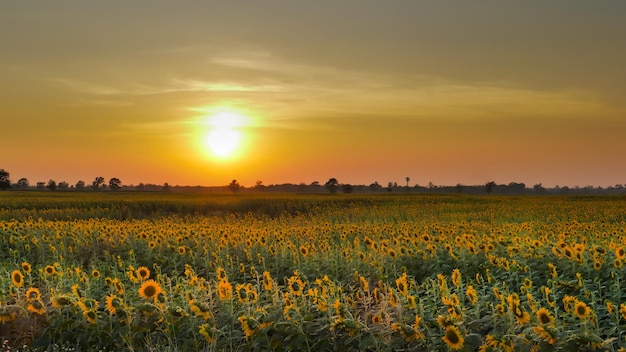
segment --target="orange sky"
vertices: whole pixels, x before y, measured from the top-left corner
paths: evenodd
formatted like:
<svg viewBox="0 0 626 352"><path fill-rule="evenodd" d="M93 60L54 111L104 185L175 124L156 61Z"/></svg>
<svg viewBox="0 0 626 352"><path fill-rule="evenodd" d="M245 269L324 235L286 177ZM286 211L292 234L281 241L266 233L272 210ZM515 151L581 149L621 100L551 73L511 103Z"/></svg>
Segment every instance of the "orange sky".
<svg viewBox="0 0 626 352"><path fill-rule="evenodd" d="M549 186L608 186L626 183L626 98L626 47L624 43L626 3L556 0L548 3L487 1L481 3L408 1L387 2L368 0L294 2L190 1L180 5L165 1L50 2L42 1L7 1L0 12L0 82L1 168L10 172L13 183L24 176L33 184L51 179L75 184L79 179L89 183L98 176L119 178L125 184L224 185L234 178L247 187L260 180L265 184L325 182L333 176L343 183L361 184L399 182L410 176L412 184L448 185L521 182ZM244 119L230 129L240 133L241 141L230 158L214 157L206 141L213 128L209 119L221 112Z"/></svg>

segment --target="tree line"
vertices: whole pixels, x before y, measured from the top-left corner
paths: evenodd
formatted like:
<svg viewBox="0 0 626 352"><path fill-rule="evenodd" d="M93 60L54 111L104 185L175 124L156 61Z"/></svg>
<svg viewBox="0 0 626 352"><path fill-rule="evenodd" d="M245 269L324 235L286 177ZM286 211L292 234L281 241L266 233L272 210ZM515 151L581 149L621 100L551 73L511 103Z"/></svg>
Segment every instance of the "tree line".
<svg viewBox="0 0 626 352"><path fill-rule="evenodd" d="M384 185L374 182L368 185L354 185L347 183L341 183L335 178L330 178L324 185L317 181L307 184L303 183L295 184L288 183L264 185L262 181L257 181L253 187L245 187L234 178L228 185L211 187L197 186L178 186L172 187L167 183L160 185L151 184L123 185L121 179L114 177L106 181L105 177L98 176L89 184L82 180L71 186L66 182L57 182L51 179L47 182L38 182L34 185L30 184L27 178L21 178L15 183L10 182L10 173L0 168L0 190L37 190L64 191L69 190L78 191L103 190L116 191L120 190L129 191L203 191L230 192L234 193L245 192L318 193L344 194L357 193L395 193L476 194L607 194L626 194L626 184L618 184L604 188L591 186L581 187L556 186L551 188L544 187L541 183L528 187L523 183L511 182L507 184L499 184L494 181L490 181L479 185L435 185L432 181L424 186L418 184L410 185L410 177L406 177L403 184L391 181Z"/></svg>

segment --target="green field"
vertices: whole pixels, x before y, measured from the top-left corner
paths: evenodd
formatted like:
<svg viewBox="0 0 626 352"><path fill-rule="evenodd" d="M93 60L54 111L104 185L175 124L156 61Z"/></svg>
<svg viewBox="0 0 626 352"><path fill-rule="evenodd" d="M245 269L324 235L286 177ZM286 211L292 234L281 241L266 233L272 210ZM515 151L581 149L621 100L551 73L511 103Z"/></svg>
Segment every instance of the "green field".
<svg viewBox="0 0 626 352"><path fill-rule="evenodd" d="M221 351L273 350L318 351L464 350L468 351L595 350L617 351L626 349L626 296L624 289L626 250L626 196L570 196L520 197L437 195L335 195L96 192L0 192L0 350Z"/></svg>

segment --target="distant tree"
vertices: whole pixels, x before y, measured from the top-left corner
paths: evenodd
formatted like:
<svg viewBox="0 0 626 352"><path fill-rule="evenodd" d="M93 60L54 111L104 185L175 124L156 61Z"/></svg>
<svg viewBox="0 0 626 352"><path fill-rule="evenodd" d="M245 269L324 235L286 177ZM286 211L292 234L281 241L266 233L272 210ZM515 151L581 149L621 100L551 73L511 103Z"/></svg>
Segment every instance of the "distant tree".
<svg viewBox="0 0 626 352"><path fill-rule="evenodd" d="M116 191L120 189L122 184L122 182L117 178L111 178L109 181L109 189L112 191Z"/></svg>
<svg viewBox="0 0 626 352"><path fill-rule="evenodd" d="M78 190L83 190L85 187L85 182L81 180L80 180L76 183L75 188Z"/></svg>
<svg viewBox="0 0 626 352"><path fill-rule="evenodd" d="M228 184L228 188L234 193L237 193L241 187L241 186L236 179L233 179L229 185Z"/></svg>
<svg viewBox="0 0 626 352"><path fill-rule="evenodd" d="M42 190L46 188L46 183L41 181L39 182L37 182L36 187L38 190Z"/></svg>
<svg viewBox="0 0 626 352"><path fill-rule="evenodd" d="M266 187L267 186L263 185L263 181L259 180L257 180L254 187L257 191L261 191L265 189Z"/></svg>
<svg viewBox="0 0 626 352"><path fill-rule="evenodd" d="M22 178L17 181L17 185L23 190L27 189L29 185L29 181L25 178Z"/></svg>
<svg viewBox="0 0 626 352"><path fill-rule="evenodd" d="M509 192L512 193L524 193L526 189L526 185L523 183L510 182L508 185Z"/></svg>
<svg viewBox="0 0 626 352"><path fill-rule="evenodd" d="M485 189L488 194L491 194L493 191L496 184L494 181L490 181L485 184Z"/></svg>
<svg viewBox="0 0 626 352"><path fill-rule="evenodd" d="M409 185L410 177L406 177L405 180L406 180L406 184L407 190L409 189Z"/></svg>
<svg viewBox="0 0 626 352"><path fill-rule="evenodd" d="M381 191L383 187L376 181L368 186L371 192L377 192Z"/></svg>
<svg viewBox="0 0 626 352"><path fill-rule="evenodd" d="M135 185L135 189L138 191L143 191L145 189L145 185L143 183L139 183L136 187Z"/></svg>
<svg viewBox="0 0 626 352"><path fill-rule="evenodd" d="M343 193L347 193L345 194L352 193L354 189L354 187L352 185L348 184L344 184L343 183L342 188Z"/></svg>
<svg viewBox="0 0 626 352"><path fill-rule="evenodd" d="M105 180L104 178L99 176L100 177L96 177L94 181L93 180L92 185L91 187L95 190L99 189L102 185L104 185Z"/></svg>
<svg viewBox="0 0 626 352"><path fill-rule="evenodd" d="M388 182L388 184L387 188L386 188L388 192L392 192L394 187L394 186L393 182L389 181L391 182Z"/></svg>
<svg viewBox="0 0 626 352"><path fill-rule="evenodd" d="M59 182L57 186L59 188L57 189L63 190L67 190L69 188L69 184L67 182L63 181L61 182Z"/></svg>
<svg viewBox="0 0 626 352"><path fill-rule="evenodd" d="M57 184L55 180L50 179L47 184L46 187L47 188L51 191L55 191L57 188Z"/></svg>
<svg viewBox="0 0 626 352"><path fill-rule="evenodd" d="M328 189L329 192L334 194L335 193L337 192L337 187L338 189L339 184L336 178L330 178L325 184L325 188Z"/></svg>
<svg viewBox="0 0 626 352"><path fill-rule="evenodd" d="M533 187L533 190L537 193L545 193L546 190L545 189L540 182L539 184L535 184Z"/></svg>
<svg viewBox="0 0 626 352"><path fill-rule="evenodd" d="M462 193L463 191L463 185L459 183L458 182L456 186L455 189L456 187L456 192L458 193Z"/></svg>
<svg viewBox="0 0 626 352"><path fill-rule="evenodd" d="M9 172L5 171L4 169L0 169L0 190L6 190L10 188L11 187L10 176Z"/></svg>
<svg viewBox="0 0 626 352"><path fill-rule="evenodd" d="M170 191L170 187L169 183L165 182L167 183L164 183L163 188L163 190L167 192Z"/></svg>

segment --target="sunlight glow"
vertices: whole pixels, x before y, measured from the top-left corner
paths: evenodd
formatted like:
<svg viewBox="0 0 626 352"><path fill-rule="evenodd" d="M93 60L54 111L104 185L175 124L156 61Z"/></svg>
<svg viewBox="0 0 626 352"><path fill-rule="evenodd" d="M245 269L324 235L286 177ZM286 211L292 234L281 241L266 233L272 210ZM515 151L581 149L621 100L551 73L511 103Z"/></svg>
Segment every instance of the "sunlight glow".
<svg viewBox="0 0 626 352"><path fill-rule="evenodd" d="M242 130L246 128L250 122L250 118L237 110L224 108L218 109L205 110L206 114L202 118L202 125L209 128L202 131L205 150L210 153L212 157L223 160L233 159L242 152L242 147L246 135Z"/></svg>
<svg viewBox="0 0 626 352"><path fill-rule="evenodd" d="M219 127L212 130L207 137L206 143L210 148L214 155L222 157L228 156L235 150L239 143L241 138L241 134L240 132L230 128Z"/></svg>

